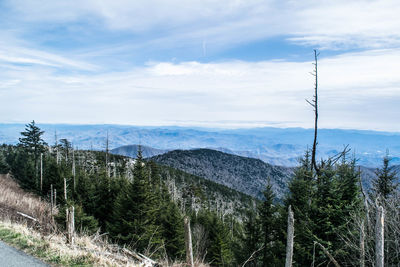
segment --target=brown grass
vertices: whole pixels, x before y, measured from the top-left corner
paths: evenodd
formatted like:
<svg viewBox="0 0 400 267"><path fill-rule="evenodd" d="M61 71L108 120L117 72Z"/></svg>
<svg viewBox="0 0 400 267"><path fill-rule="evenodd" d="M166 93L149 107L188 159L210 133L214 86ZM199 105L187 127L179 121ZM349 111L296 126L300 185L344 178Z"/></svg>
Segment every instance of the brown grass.
<svg viewBox="0 0 400 267"><path fill-rule="evenodd" d="M32 226L40 227L42 231L48 231L52 227L51 222L51 209L50 204L42 200L37 196L31 193L25 192L9 174L0 174L0 218L8 218L13 221L24 222ZM36 219L38 221L35 221L21 215L21 212Z"/></svg>
<svg viewBox="0 0 400 267"><path fill-rule="evenodd" d="M10 175L0 174L0 229L6 229L12 233L16 233L25 238L30 247L24 250L42 259L57 266L64 266L75 265L70 263L80 259L88 263L84 266L146 266L136 262L132 256L133 252L114 244L109 243L107 237L98 233L91 236L86 235L76 236L74 246L67 244L65 234L58 232L52 223L51 214L51 208L50 204L34 194L24 191ZM181 263L164 261L159 264L162 266L183 267L188 265ZM35 255L36 246L40 243L39 249L46 247L46 252ZM195 267L207 267L208 265L196 262ZM19 213L23 213L36 219L37 221L27 218ZM53 259L58 259L55 263ZM58 211L53 210L54 214Z"/></svg>

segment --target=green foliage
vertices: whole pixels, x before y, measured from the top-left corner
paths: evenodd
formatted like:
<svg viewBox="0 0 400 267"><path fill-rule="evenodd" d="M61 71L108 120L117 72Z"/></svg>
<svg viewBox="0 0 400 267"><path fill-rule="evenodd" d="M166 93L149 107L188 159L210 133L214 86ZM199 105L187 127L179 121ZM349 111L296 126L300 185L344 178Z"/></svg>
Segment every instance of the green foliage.
<svg viewBox="0 0 400 267"><path fill-rule="evenodd" d="M397 174L396 172L390 164L391 158L390 159L388 155L383 158L383 163L382 167L376 170L377 180L376 178L373 182L373 191L376 197L379 196L384 199L387 199L392 196L396 189L398 185L396 182L397 178Z"/></svg>
<svg viewBox="0 0 400 267"><path fill-rule="evenodd" d="M341 163L335 163L331 160L323 161L319 164L320 168L319 175L314 175L311 166L309 159L309 153L307 152L295 176L289 185L289 193L285 201L286 207L290 204L293 208L295 216L295 232L296 238L294 246L294 261L297 266L305 266L310 265L312 261L313 243L317 241L325 246L335 257L340 262L345 263L349 252L343 250L343 237L347 234L347 225L350 220L352 215L360 209L360 190L358 186L359 173L356 171L355 160L348 161L343 153ZM327 259L322 251L318 250L316 254L316 264L327 264Z"/></svg>
<svg viewBox="0 0 400 267"><path fill-rule="evenodd" d="M94 217L89 215L84 212L82 207L72 202L70 202L66 205L65 205L55 217L56 222L58 223L61 228L65 230L66 214L66 209L67 205L69 207L74 206L74 208L75 230L79 233L91 234L95 233L98 229L98 222Z"/></svg>
<svg viewBox="0 0 400 267"><path fill-rule="evenodd" d="M243 224L244 234L242 244L242 249L239 258L240 262L244 262L251 257L247 265L248 266L258 266L260 262L260 248L263 246L262 241L262 231L259 219L255 211L249 209L245 220ZM256 253L254 252L259 251Z"/></svg>
<svg viewBox="0 0 400 267"><path fill-rule="evenodd" d="M213 266L231 266L234 262L234 257L232 247L233 245L228 226L220 219L216 213L209 211L201 211L193 220L193 225L198 224L202 225L208 232L208 236L206 261L210 263Z"/></svg>

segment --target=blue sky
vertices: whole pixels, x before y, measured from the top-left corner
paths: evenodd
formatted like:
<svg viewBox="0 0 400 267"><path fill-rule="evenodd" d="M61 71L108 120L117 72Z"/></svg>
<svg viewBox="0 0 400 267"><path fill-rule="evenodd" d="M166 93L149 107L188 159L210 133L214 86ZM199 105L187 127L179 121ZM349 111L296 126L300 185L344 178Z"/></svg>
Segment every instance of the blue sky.
<svg viewBox="0 0 400 267"><path fill-rule="evenodd" d="M312 69L313 49L320 50L320 126L327 128L349 128L400 131L398 104L400 100L400 2L393 0L338 1L200 0L139 1L117 0L111 1L89 0L50 1L0 0L0 96L3 101L0 110L0 122L26 122L33 119L43 123L108 123L146 125L194 125L199 126L242 127L271 125L282 127L313 127L312 111L305 101L313 95L313 78L309 73Z"/></svg>

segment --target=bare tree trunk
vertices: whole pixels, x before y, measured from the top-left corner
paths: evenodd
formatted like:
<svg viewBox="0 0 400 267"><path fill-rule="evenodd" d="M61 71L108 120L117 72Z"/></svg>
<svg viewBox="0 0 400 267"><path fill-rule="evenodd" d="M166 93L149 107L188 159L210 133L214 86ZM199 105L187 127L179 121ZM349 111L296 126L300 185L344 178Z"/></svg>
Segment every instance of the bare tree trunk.
<svg viewBox="0 0 400 267"><path fill-rule="evenodd" d="M294 229L294 215L292 211L291 206L289 206L288 211L288 220L287 237L286 256L286 258L285 267L291 267L292 265L293 253L293 249Z"/></svg>
<svg viewBox="0 0 400 267"><path fill-rule="evenodd" d="M375 267L384 267L384 210L382 206L377 207L376 223L375 227L376 231L375 244L375 249L376 263Z"/></svg>
<svg viewBox="0 0 400 267"><path fill-rule="evenodd" d="M56 208L57 204L56 202L57 198L57 191L58 190L54 189L54 205Z"/></svg>
<svg viewBox="0 0 400 267"><path fill-rule="evenodd" d="M361 223L360 228L360 267L365 267L365 230L364 219Z"/></svg>
<svg viewBox="0 0 400 267"><path fill-rule="evenodd" d="M109 164L109 134L107 129L106 145L106 170L108 177L110 177Z"/></svg>
<svg viewBox="0 0 400 267"><path fill-rule="evenodd" d="M43 153L41 153L40 156L40 191L42 194L43 186Z"/></svg>
<svg viewBox="0 0 400 267"><path fill-rule="evenodd" d="M51 199L51 220L53 224L53 218L54 220L53 215L54 200L53 185L52 183L51 186L51 197L50 195Z"/></svg>
<svg viewBox="0 0 400 267"><path fill-rule="evenodd" d="M68 243L72 245L74 245L75 230L74 217L74 207L73 205L69 211L69 208L66 209L67 227L67 235Z"/></svg>
<svg viewBox="0 0 400 267"><path fill-rule="evenodd" d="M194 265L193 259L192 240L191 234L190 221L188 217L185 217L184 221L185 231L185 236L186 254L186 261L187 265L193 267Z"/></svg>
<svg viewBox="0 0 400 267"><path fill-rule="evenodd" d="M318 59L319 53L317 53L317 50L314 50L314 54L315 62L313 63L315 67L314 71L311 73L315 78L314 96L312 101L305 100L314 108L315 117L314 128L314 138L312 152L311 168L315 170L317 175L319 175L319 170L316 163L316 152L317 142L318 122Z"/></svg>
<svg viewBox="0 0 400 267"><path fill-rule="evenodd" d="M68 236L69 232L69 209L67 205L66 207L66 213L65 218L66 222L65 220L66 225L67 237L67 242L69 242L69 234Z"/></svg>
<svg viewBox="0 0 400 267"><path fill-rule="evenodd" d="M64 198L66 202L67 200L67 189L66 178L64 178Z"/></svg>
<svg viewBox="0 0 400 267"><path fill-rule="evenodd" d="M76 174L75 163L74 148L72 151L72 167L73 183L73 187L75 193L76 185Z"/></svg>

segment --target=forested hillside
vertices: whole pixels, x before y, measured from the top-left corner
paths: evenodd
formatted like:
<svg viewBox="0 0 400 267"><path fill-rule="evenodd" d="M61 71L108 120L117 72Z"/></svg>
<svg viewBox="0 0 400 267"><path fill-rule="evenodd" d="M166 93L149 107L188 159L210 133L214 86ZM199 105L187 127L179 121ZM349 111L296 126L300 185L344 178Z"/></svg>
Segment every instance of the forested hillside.
<svg viewBox="0 0 400 267"><path fill-rule="evenodd" d="M65 228L66 210L73 206L75 210L75 223L79 232L92 233L99 228L115 242L132 247L136 251L150 255L156 259L167 259L173 261L178 261L184 259L183 216L189 216L192 221L195 256L198 261L214 262L218 265L237 262L241 254L233 249L240 247L243 235L242 221L246 219L246 211L254 207L258 202L246 195L226 187L170 167L160 166L152 162L145 162L140 149L135 160L130 158L97 151L77 150L73 149L70 142L64 138L51 147L41 139L42 131L33 122L28 124L20 139L18 146L2 145L0 149L0 172L10 173L23 187L56 204L60 212L54 216L61 230Z"/></svg>
<svg viewBox="0 0 400 267"><path fill-rule="evenodd" d="M287 191L287 185L294 171L294 168L290 168L278 166L274 166L257 159L243 157L208 149L195 149L193 150L177 150L153 157L150 159L158 163L176 168L192 174L207 178L207 179L229 187L249 195L262 199L263 197L263 191L269 179L273 190L277 197L282 199Z"/></svg>
<svg viewBox="0 0 400 267"><path fill-rule="evenodd" d="M139 150L141 150L143 157L146 158L152 157L161 154L168 152L168 150L165 150L153 148L148 146L134 145L125 145L127 146L123 146L115 148L109 151L113 154L126 156L134 158L137 156Z"/></svg>
<svg viewBox="0 0 400 267"><path fill-rule="evenodd" d="M26 126L17 145L2 145L0 149L0 172L11 174L23 187L55 205L58 211L53 215L60 231L65 229L66 214L74 210L74 222L78 231L93 232L99 229L114 242L168 263L184 261L185 251L183 220L185 216L192 221L194 254L197 260L215 266L284 266L289 210L294 214L293 266L330 266L333 257L340 266L351 266L360 259L360 252L363 248L365 266L373 266L376 250L373 244L378 230L373 226L379 222L380 210L384 210L387 229L384 234L385 266L397 266L400 261L398 246L400 242L398 218L399 192L397 186L396 167L392 166L388 155L384 158L382 167L375 171L375 177L371 177L370 193L360 186L360 173L355 159L349 157L348 149L328 160L313 161L312 152L307 150L296 169L287 169L268 165L259 160L241 157L207 149L184 151L172 151L145 161L140 149L135 159L103 152L74 149L68 140L62 139L53 145L46 144L41 137L44 133L32 122ZM248 190L257 196L258 200L220 184L239 185L242 191ZM174 166L198 174L194 175L165 165ZM286 187L288 191L278 196L276 191ZM264 187L261 193L252 191L259 186ZM364 241L361 246L360 233Z"/></svg>

